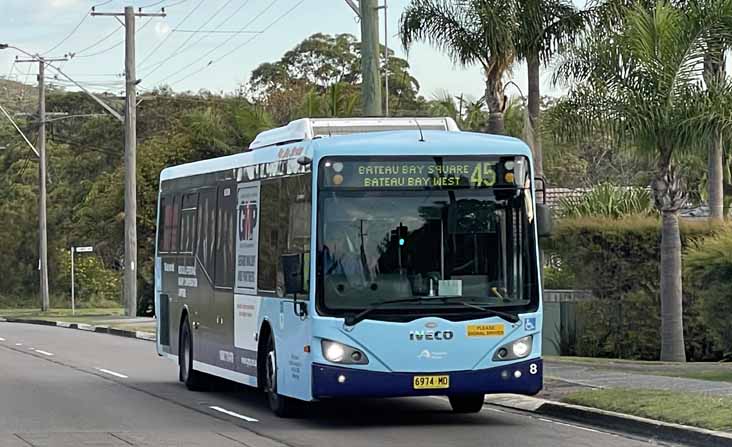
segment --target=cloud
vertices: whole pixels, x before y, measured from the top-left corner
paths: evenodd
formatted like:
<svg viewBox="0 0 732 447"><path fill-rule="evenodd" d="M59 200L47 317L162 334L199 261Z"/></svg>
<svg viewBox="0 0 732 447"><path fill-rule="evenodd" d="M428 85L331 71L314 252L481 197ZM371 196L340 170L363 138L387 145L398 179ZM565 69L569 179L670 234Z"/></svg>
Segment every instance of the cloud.
<svg viewBox="0 0 732 447"><path fill-rule="evenodd" d="M171 31L171 29L170 25L166 22L161 21L157 23L156 22L155 28L156 34L160 36L163 36L167 34Z"/></svg>
<svg viewBox="0 0 732 447"><path fill-rule="evenodd" d="M49 6L53 8L57 8L57 9L69 7L77 5L77 4L81 3L81 0L48 0Z"/></svg>

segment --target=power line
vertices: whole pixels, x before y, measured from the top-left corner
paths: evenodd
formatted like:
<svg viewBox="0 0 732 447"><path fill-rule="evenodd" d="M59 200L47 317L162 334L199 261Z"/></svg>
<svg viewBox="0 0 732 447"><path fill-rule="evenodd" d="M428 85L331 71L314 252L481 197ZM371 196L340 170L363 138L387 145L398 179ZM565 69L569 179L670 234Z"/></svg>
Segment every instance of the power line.
<svg viewBox="0 0 732 447"><path fill-rule="evenodd" d="M182 4L187 2L189 0L181 0L179 1L165 5L163 5L163 8L168 8Z"/></svg>
<svg viewBox="0 0 732 447"><path fill-rule="evenodd" d="M73 57L75 57L89 50L90 49L95 47L107 40L114 35L121 29L123 28L122 24L115 29L104 37L96 42L90 45L83 49L69 54Z"/></svg>
<svg viewBox="0 0 732 447"><path fill-rule="evenodd" d="M6 79L10 80L14 70L17 63L18 62L14 60L6 77Z"/></svg>
<svg viewBox="0 0 732 447"><path fill-rule="evenodd" d="M225 58L250 43L261 34L257 34L216 59L210 61L204 67L172 82L171 86L179 83L203 71L210 66ZM292 7L269 24L261 33L262 34L267 31L290 14L306 0L300 0ZM195 62L182 69L178 71L182 71L193 65ZM268 8L258 15L254 20L263 14ZM270 6L274 5L277 0L275 0ZM209 51L204 57L210 53Z"/></svg>
<svg viewBox="0 0 732 447"><path fill-rule="evenodd" d="M89 16L89 12L86 12L80 22L76 25L71 32L58 43L53 47L45 52L45 54L47 54L53 51L59 47L75 34Z"/></svg>
<svg viewBox="0 0 732 447"><path fill-rule="evenodd" d="M165 2L167 0L160 0L153 3L146 5L140 7L140 9L150 8L151 7L156 6L160 4Z"/></svg>
<svg viewBox="0 0 732 447"><path fill-rule="evenodd" d="M201 31L201 27L197 30L194 31L182 30L178 28L173 29L173 32L193 32L194 34L200 31L204 33L199 39L182 50L181 53L185 52L192 48L193 48L206 38L208 34L215 33L237 34L246 33L253 33L249 31L220 31L221 27L237 15L249 2L249 0L245 0L245 1L222 21L212 30L206 31Z"/></svg>
<svg viewBox="0 0 732 447"><path fill-rule="evenodd" d="M242 27L234 34L218 45L187 65L175 72L176 73L182 72L188 69L204 59L231 41L240 34L244 32L248 27L273 7L279 0L274 0L264 9ZM191 75L196 74L204 69L208 66L213 64L215 60L211 60L201 69L191 74ZM166 79L173 75L173 73L161 79L158 83L162 83ZM248 39L246 42L247 43L254 39Z"/></svg>
<svg viewBox="0 0 732 447"><path fill-rule="evenodd" d="M155 47L155 48L144 57L140 63L141 68L144 67L144 63L154 54L155 54L160 47L169 39L172 33L168 33ZM201 0L198 4L191 9L188 13L176 26L176 28L181 26L204 2L206 0Z"/></svg>
<svg viewBox="0 0 732 447"><path fill-rule="evenodd" d="M119 41L113 45L103 50L89 54L83 55L74 54L74 58L84 58L93 57L105 53L114 49L118 47L124 43L124 39ZM143 30L153 19L153 17L150 17L137 30L138 32ZM116 32L124 26L120 26L113 33L109 34L111 35Z"/></svg>
<svg viewBox="0 0 732 447"><path fill-rule="evenodd" d="M175 49L171 55L159 62L145 75L150 76L167 62L178 55L181 51L186 45L197 34L193 33L184 42ZM223 4L215 11L213 15L208 18L202 25L200 25L197 31L198 33L202 29L228 6L233 0L228 0Z"/></svg>

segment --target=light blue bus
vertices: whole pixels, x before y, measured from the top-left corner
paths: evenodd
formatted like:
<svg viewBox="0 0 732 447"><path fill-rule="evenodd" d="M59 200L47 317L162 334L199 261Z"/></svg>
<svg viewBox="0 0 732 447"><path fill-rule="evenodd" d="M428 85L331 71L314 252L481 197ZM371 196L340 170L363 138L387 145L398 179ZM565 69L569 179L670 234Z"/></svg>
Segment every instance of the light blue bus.
<svg viewBox="0 0 732 447"><path fill-rule="evenodd" d="M479 412L486 393L536 394L542 387L541 333L542 309L538 238L549 232L551 219L546 207L536 202L530 149L518 139L459 131L452 119L432 118L304 119L260 134L247 150L239 154L167 168L161 172L155 269L155 295L158 353L179 363L179 378L191 389L203 389L212 375L260 388L267 393L271 409L279 416L292 415L307 401L341 398L446 395L455 412Z"/></svg>

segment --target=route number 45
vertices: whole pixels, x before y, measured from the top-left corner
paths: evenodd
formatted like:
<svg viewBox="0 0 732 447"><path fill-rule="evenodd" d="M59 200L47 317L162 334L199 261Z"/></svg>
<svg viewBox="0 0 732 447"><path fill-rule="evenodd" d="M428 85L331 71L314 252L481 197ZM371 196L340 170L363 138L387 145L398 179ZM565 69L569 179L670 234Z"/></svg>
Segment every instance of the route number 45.
<svg viewBox="0 0 732 447"><path fill-rule="evenodd" d="M474 168L472 173L470 179L471 184L477 187L489 187L493 186L496 182L496 173L491 162L485 162L483 163L477 163Z"/></svg>

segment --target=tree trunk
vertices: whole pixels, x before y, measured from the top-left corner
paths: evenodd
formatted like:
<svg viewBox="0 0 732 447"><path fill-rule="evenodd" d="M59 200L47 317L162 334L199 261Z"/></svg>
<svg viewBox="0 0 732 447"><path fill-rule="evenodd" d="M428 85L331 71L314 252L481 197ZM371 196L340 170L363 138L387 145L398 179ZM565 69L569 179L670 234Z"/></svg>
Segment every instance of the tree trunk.
<svg viewBox="0 0 732 447"><path fill-rule="evenodd" d="M662 151L658 164L658 171L652 185L656 209L661 210L662 219L660 255L661 259L660 271L661 319L661 361L686 362L683 328L682 278L682 262L681 257L682 251L679 227L679 211L685 203L686 198L683 186L675 171L671 166L671 151Z"/></svg>
<svg viewBox="0 0 732 447"><path fill-rule="evenodd" d="M505 135L504 114L506 103L505 97L503 93L502 83L499 79L495 79L491 76L487 76L486 83L486 93L485 98L489 112L487 123L487 132L492 134Z"/></svg>
<svg viewBox="0 0 732 447"><path fill-rule="evenodd" d="M710 217L712 221L722 222L724 218L723 168L723 162L724 152L721 134L719 131L710 145L708 153L708 189L710 213ZM723 80L725 73L725 69L724 54L723 50L713 50L706 55L704 63L704 79L708 86L712 83Z"/></svg>
<svg viewBox="0 0 732 447"><path fill-rule="evenodd" d="M528 111L532 134L531 135L532 141L527 142L531 145L534 160L535 174L538 176L543 176L543 153L541 137L540 94L540 63L538 51L532 50L527 56L528 80Z"/></svg>
<svg viewBox="0 0 732 447"><path fill-rule="evenodd" d="M710 218L713 221L722 222L724 219L724 205L723 182L723 159L724 155L722 137L718 132L709 149L708 164L708 179Z"/></svg>
<svg viewBox="0 0 732 447"><path fill-rule="evenodd" d="M661 262L661 329L662 339L660 361L686 362L683 326L682 283L681 274L681 247L678 211L663 211L662 216Z"/></svg>

